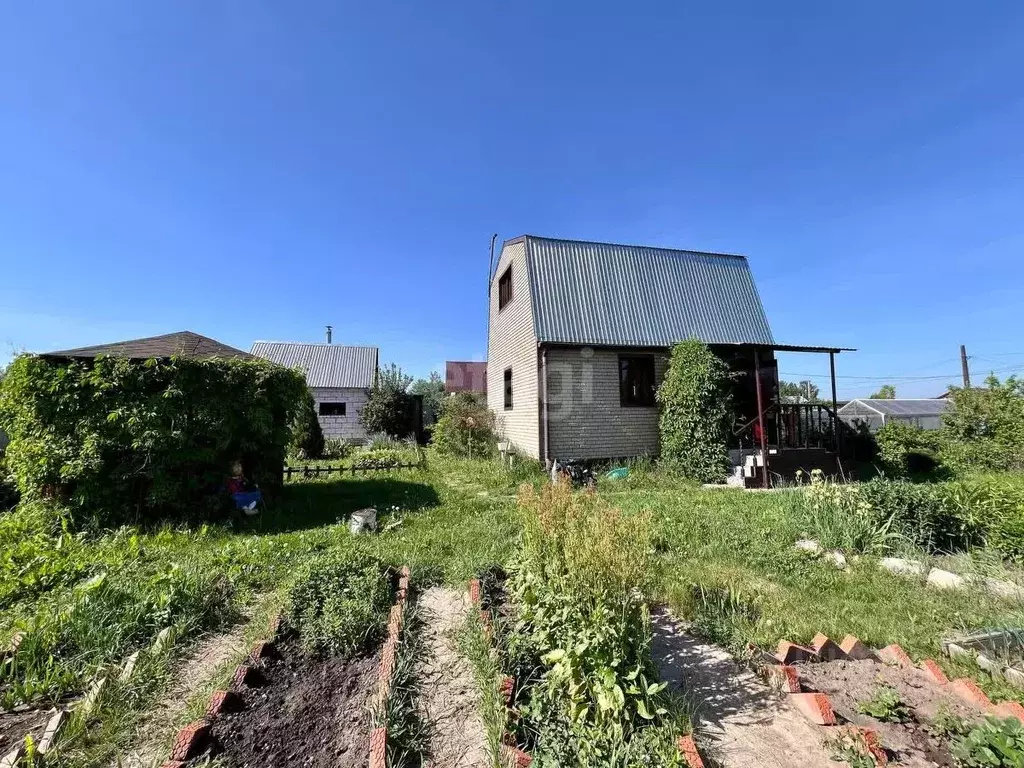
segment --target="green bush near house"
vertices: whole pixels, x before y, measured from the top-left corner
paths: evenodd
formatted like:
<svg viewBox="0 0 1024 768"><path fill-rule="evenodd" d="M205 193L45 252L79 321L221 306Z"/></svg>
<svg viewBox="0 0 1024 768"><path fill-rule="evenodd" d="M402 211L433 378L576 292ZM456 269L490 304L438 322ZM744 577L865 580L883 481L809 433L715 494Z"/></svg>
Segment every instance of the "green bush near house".
<svg viewBox="0 0 1024 768"><path fill-rule="evenodd" d="M661 410L659 425L662 462L685 477L703 482L715 482L724 479L728 465L727 443L732 415L730 385L728 367L704 344L696 340L688 340L673 346L668 370L656 396Z"/></svg>
<svg viewBox="0 0 1024 768"><path fill-rule="evenodd" d="M984 387L967 389L953 388L951 392L952 408L944 415L940 451L943 463L956 473L1010 471L1024 471L1024 380L1011 377L1002 382L992 375Z"/></svg>
<svg viewBox="0 0 1024 768"><path fill-rule="evenodd" d="M405 438L413 433L413 399L408 389L414 380L393 363L380 369L370 390L369 397L360 414L361 424L369 434L382 433L392 437Z"/></svg>
<svg viewBox="0 0 1024 768"><path fill-rule="evenodd" d="M11 439L4 460L25 499L52 497L63 501L77 519L103 526L122 521L169 517L188 518L206 514L224 503L224 485L234 461L241 460L248 478L271 492L282 483L281 469L291 436L292 417L307 388L301 374L262 360L183 359L137 361L102 357L92 361L60 361L23 354L10 365L0 385L0 423Z"/></svg>
<svg viewBox="0 0 1024 768"><path fill-rule="evenodd" d="M442 455L473 458L492 456L496 452L495 415L471 393L457 393L442 401L440 417L433 429L432 443Z"/></svg>
<svg viewBox="0 0 1024 768"><path fill-rule="evenodd" d="M875 437L878 448L878 458L887 477L900 478L926 476L937 470L940 464L938 452L940 441L940 433L934 430L928 431L916 426L897 421L890 421L878 430Z"/></svg>
<svg viewBox="0 0 1024 768"><path fill-rule="evenodd" d="M325 441L316 410L316 404L308 390L300 400L292 427L291 449L296 457L302 459L318 459L324 455Z"/></svg>

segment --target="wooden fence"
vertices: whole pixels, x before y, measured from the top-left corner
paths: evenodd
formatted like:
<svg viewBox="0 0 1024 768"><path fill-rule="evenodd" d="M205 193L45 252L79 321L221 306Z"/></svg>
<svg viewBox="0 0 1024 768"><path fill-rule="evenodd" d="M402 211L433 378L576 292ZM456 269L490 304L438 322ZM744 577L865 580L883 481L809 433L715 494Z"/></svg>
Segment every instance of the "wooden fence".
<svg viewBox="0 0 1024 768"><path fill-rule="evenodd" d="M374 472L407 469L419 469L425 467L425 461L421 460L415 463L405 462L396 464L392 462L364 462L353 464L349 466L305 466L299 467L285 466L283 472L286 480L291 480L294 475L309 478L324 475L330 476L333 472L342 475L348 473L354 476L360 473L364 474Z"/></svg>

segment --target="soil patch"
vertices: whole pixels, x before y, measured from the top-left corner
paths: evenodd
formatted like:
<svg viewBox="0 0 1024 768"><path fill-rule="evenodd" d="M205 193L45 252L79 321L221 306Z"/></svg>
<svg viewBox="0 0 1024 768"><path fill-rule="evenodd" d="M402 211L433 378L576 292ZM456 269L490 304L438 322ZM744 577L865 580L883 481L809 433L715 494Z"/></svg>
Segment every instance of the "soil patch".
<svg viewBox="0 0 1024 768"><path fill-rule="evenodd" d="M951 767L953 763L946 740L932 735L926 727L941 710L963 718L969 722L981 720L984 713L968 704L954 694L948 693L930 681L921 670L896 667L869 660L798 664L799 672L803 686L828 694L835 712L850 722L875 729L884 747L895 753L899 764L912 768L929 768L935 765ZM857 712L857 704L872 698L879 687L884 685L893 688L911 711L914 720L907 723L887 723Z"/></svg>
<svg viewBox="0 0 1024 768"><path fill-rule="evenodd" d="M423 592L417 600L422 620L421 636L425 655L419 666L418 675L422 693L419 703L421 714L430 729L430 768L489 768L493 763L488 753L484 727L479 712L480 702L470 663L460 654L456 646L455 634L465 621L469 606L468 595L446 588L434 587Z"/></svg>
<svg viewBox="0 0 1024 768"><path fill-rule="evenodd" d="M690 634L664 608L652 612L652 652L661 679L697 705L697 741L702 750L708 750L716 765L726 768L817 768L833 765L823 745L821 732L749 670L736 664L728 652Z"/></svg>
<svg viewBox="0 0 1024 768"><path fill-rule="evenodd" d="M201 640L193 653L176 670L174 680L166 694L146 717L135 747L117 763L112 765L127 768L150 768L166 756L169 731L178 721L194 692L213 675L221 665L243 649L245 623L238 625L229 632L210 636Z"/></svg>
<svg viewBox="0 0 1024 768"><path fill-rule="evenodd" d="M0 712L0 758L5 755L18 744L23 742L27 735L31 735L33 739L37 744L49 719L54 714L54 710L25 709L20 711Z"/></svg>
<svg viewBox="0 0 1024 768"><path fill-rule="evenodd" d="M368 763L371 726L367 703L376 690L379 658L379 652L348 659L319 658L307 653L293 640L280 645L281 658L267 661L261 670L266 684L245 690L243 711L223 715L215 721L212 731L215 743L215 754L232 768L260 766L319 768L364 768Z"/></svg>

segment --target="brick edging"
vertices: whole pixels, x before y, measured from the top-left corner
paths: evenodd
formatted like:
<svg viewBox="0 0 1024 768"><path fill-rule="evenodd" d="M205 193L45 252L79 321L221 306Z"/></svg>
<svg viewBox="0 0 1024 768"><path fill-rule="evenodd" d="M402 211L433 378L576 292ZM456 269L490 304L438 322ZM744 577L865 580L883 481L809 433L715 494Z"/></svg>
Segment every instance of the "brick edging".
<svg viewBox="0 0 1024 768"><path fill-rule="evenodd" d="M408 566L403 566L400 571L394 604L390 610L387 628L387 636L383 645L381 658L378 668L378 687L374 701L376 707L382 707L389 698L397 661L397 648L402 629L404 625L410 590L410 582L411 572ZM385 726L378 726L371 733L369 756L369 768L386 768L387 731Z"/></svg>

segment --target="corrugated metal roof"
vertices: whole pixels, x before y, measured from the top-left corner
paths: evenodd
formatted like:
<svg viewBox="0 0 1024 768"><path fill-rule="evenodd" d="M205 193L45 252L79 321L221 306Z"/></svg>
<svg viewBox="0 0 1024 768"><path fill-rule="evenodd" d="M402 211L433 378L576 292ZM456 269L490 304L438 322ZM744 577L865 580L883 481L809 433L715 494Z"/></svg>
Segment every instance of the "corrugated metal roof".
<svg viewBox="0 0 1024 768"><path fill-rule="evenodd" d="M304 343L257 341L252 345L251 354L290 368L298 368L304 371L309 387L365 388L372 386L378 366L378 347L357 347L320 343Z"/></svg>
<svg viewBox="0 0 1024 768"><path fill-rule="evenodd" d="M839 414L855 412L858 404L874 410L887 416L935 416L944 414L949 410L952 404L950 400L942 399L885 399L859 398L851 401L838 410Z"/></svg>
<svg viewBox="0 0 1024 768"><path fill-rule="evenodd" d="M526 236L526 255L533 299L537 339L542 342L634 346L666 346L692 337L708 343L742 343L773 344L772 334L745 257L650 247L560 240Z"/></svg>

